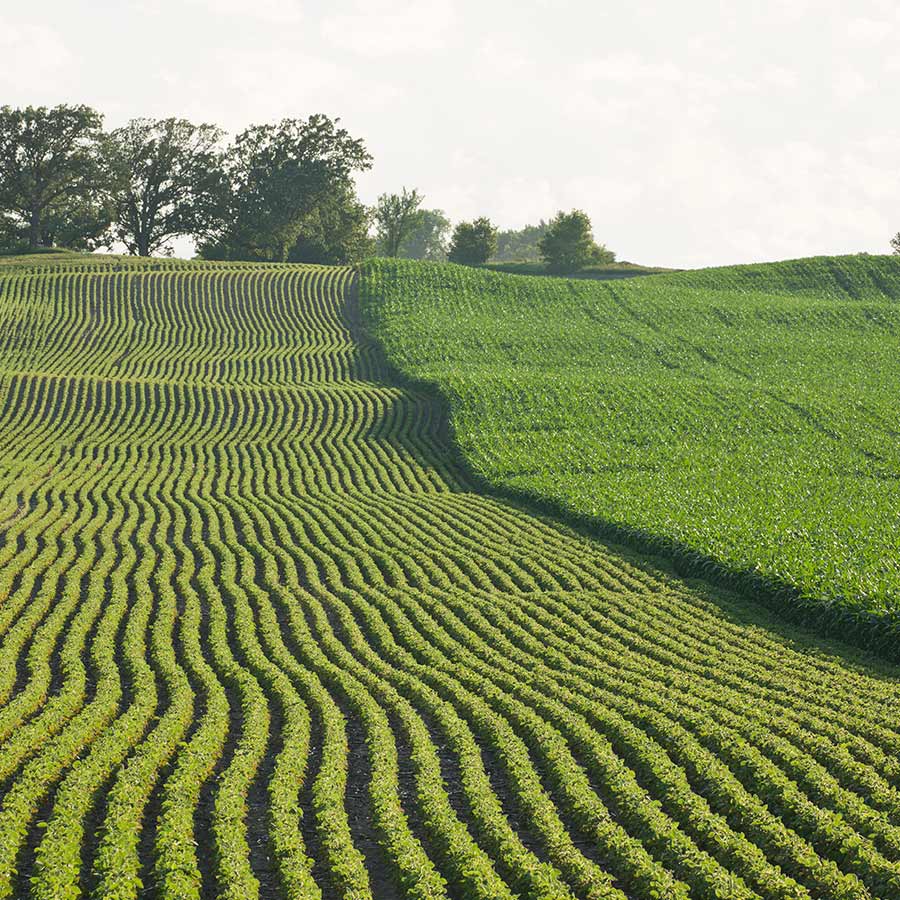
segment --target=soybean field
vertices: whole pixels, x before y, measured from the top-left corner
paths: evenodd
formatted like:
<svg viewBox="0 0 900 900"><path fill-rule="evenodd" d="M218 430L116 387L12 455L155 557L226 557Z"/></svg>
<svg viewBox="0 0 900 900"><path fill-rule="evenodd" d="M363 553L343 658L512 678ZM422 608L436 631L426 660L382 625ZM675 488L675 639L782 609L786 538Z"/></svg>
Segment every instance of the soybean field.
<svg viewBox="0 0 900 900"><path fill-rule="evenodd" d="M0 283L0 898L228 898L547 900L651 898L895 898L900 896L900 674L888 664L787 625L744 596L677 577L637 554L586 536L519 502L492 494L456 451L443 400L430 388L399 377L361 325L358 274L347 268L83 259L4 263ZM365 302L376 300L369 273Z"/></svg>

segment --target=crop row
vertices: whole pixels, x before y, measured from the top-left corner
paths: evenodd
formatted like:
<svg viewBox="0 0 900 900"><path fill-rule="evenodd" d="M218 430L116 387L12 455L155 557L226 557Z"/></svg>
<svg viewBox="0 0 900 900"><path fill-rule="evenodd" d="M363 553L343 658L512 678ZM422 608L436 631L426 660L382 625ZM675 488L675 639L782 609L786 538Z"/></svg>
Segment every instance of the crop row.
<svg viewBox="0 0 900 900"><path fill-rule="evenodd" d="M456 437L469 464L491 487L648 551L674 556L684 568L762 593L776 607L824 632L895 656L900 628L896 477L900 471L894 398L900 370L895 344L900 315L900 262L897 257L846 257L680 273L612 282L516 277L457 266L380 259L366 263L360 283L369 328L384 344L390 361L406 378L429 381L449 400Z"/></svg>
<svg viewBox="0 0 900 900"><path fill-rule="evenodd" d="M895 674L805 651L774 631L765 615L724 594L713 598L514 505L477 493L451 453L441 407L422 391L391 385L387 365L361 332L351 273L345 270L108 264L11 269L0 273L0 479L0 896L55 898L368 898L383 897L557 900L683 897L730 898L890 897L900 889L900 733Z"/></svg>

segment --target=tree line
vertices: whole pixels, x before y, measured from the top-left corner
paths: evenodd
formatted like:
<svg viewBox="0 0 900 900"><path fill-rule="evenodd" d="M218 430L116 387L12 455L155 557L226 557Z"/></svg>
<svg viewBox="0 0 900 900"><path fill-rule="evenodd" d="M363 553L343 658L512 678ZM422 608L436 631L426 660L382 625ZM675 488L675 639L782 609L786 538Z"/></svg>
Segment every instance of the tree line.
<svg viewBox="0 0 900 900"><path fill-rule="evenodd" d="M441 210L423 208L424 197L417 191L404 188L400 194L385 194L380 197L373 213L377 227L376 248L378 255L450 261L468 265L481 265L488 261L543 262L549 271L571 273L589 265L614 262L616 254L594 241L590 219L583 211L559 212L551 221L517 230L498 231L487 217L459 223L451 233L449 221Z"/></svg>
<svg viewBox="0 0 900 900"><path fill-rule="evenodd" d="M250 126L225 145L222 129L210 124L195 124L183 119L133 119L121 128L104 131L102 115L86 105L0 109L0 246L31 251L54 245L87 251L120 244L131 254L146 256L170 253L173 239L183 236L194 238L201 256L217 259L343 262L367 251L369 212L356 198L353 174L371 167L372 158L361 141L353 137L335 121L323 115Z"/></svg>
<svg viewBox="0 0 900 900"><path fill-rule="evenodd" d="M0 249L10 253L56 247L84 250L120 247L137 256L168 255L176 237L193 238L199 255L206 259L349 263L373 254L480 264L490 259L543 260L552 271L572 271L590 263L612 261L615 255L594 242L588 217L577 209L518 231L498 231L486 216L452 226L441 210L425 208L423 195L416 189L381 195L372 209L358 199L353 176L372 167L372 159L363 141L350 135L338 120L322 114L247 127L228 143L221 128L177 118L132 120L118 129L104 130L102 114L86 105L62 105L51 107L0 108Z"/></svg>

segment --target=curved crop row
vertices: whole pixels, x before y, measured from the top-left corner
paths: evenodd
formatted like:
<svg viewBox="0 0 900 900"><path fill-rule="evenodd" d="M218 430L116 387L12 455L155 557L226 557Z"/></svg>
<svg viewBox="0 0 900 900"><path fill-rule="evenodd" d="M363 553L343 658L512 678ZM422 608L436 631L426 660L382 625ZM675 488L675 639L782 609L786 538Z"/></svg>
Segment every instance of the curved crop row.
<svg viewBox="0 0 900 900"><path fill-rule="evenodd" d="M900 895L900 706L896 671L867 660L830 655L741 599L679 582L616 550L477 490L451 449L444 407L426 391L396 383L378 348L362 331L353 271L329 268L75 259L3 265L0 279L0 897L204 900L208 898L549 900L890 898Z"/></svg>

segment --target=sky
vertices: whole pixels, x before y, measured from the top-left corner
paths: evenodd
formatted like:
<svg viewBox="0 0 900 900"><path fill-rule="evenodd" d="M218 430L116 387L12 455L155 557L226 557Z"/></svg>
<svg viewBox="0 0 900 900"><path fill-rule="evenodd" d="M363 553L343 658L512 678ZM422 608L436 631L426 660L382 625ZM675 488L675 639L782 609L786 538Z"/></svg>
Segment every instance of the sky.
<svg viewBox="0 0 900 900"><path fill-rule="evenodd" d="M361 198L372 203L380 193L415 187L454 221L486 215L501 228L517 228L574 207L589 213L596 237L623 259L646 264L691 267L853 252L890 253L889 238L900 230L900 7L895 0L757 0L753 3L574 0L99 0L45 0L41 4L0 3L0 105L87 103L104 113L109 128L135 117L180 117L218 124L232 134L253 123L320 112L335 117L374 154L374 167L357 180Z"/></svg>

